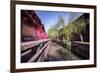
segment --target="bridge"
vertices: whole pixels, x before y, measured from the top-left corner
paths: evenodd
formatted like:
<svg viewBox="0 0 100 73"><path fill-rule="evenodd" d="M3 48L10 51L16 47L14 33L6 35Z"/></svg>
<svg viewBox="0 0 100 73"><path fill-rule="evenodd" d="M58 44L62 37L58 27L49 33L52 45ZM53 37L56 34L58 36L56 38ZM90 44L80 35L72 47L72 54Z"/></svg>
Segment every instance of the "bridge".
<svg viewBox="0 0 100 73"><path fill-rule="evenodd" d="M29 62L43 62L47 61L45 62L54 61L59 61L74 60L80 60L81 58L77 56L70 51L66 49L58 43L56 42L59 42L55 40L55 41L51 39L42 39L42 40L27 42L25 42L21 43L21 61L22 63Z"/></svg>

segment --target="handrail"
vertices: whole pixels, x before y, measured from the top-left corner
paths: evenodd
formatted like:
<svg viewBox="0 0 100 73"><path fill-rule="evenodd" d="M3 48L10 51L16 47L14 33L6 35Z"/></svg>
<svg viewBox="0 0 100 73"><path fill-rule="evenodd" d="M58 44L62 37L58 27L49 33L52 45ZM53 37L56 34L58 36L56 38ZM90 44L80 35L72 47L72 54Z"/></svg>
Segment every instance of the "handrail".
<svg viewBox="0 0 100 73"><path fill-rule="evenodd" d="M21 43L21 50L23 51L28 49L29 48L39 45L41 43L49 41L51 39L43 39L41 40L28 42L25 42Z"/></svg>
<svg viewBox="0 0 100 73"><path fill-rule="evenodd" d="M38 56L37 62L41 62L45 60L46 59L51 46L51 40L50 42L49 40L48 45L44 51L43 51L39 57Z"/></svg>
<svg viewBox="0 0 100 73"><path fill-rule="evenodd" d="M21 53L21 57L24 56L32 51L30 48L29 50L28 50L23 53Z"/></svg>
<svg viewBox="0 0 100 73"><path fill-rule="evenodd" d="M48 46L49 42L46 42L48 43L44 45L44 47L40 49L41 50L37 52L32 58L27 61L30 62L34 62L42 53L47 46Z"/></svg>
<svg viewBox="0 0 100 73"><path fill-rule="evenodd" d="M80 44L89 45L89 42L85 42L77 41L72 41L72 42Z"/></svg>

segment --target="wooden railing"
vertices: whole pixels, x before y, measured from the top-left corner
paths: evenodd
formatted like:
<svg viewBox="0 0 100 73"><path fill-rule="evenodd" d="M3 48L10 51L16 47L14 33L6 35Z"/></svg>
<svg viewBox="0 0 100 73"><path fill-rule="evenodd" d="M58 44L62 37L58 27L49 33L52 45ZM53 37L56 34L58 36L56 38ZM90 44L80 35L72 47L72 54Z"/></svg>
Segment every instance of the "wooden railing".
<svg viewBox="0 0 100 73"><path fill-rule="evenodd" d="M45 58L46 54L47 56L47 51L45 50L49 49L46 47L49 45L50 41L50 39L42 39L44 40L34 41L21 43L21 57L23 61L21 62L23 62L25 58L22 57L25 57L29 59L24 62L35 62L40 61L44 58ZM40 59L43 54L44 54L44 57L42 59ZM30 56L30 52L31 54L33 56ZM45 51L46 51L46 52L45 53Z"/></svg>
<svg viewBox="0 0 100 73"><path fill-rule="evenodd" d="M72 52L83 59L89 59L89 52L90 54L89 50L90 49L89 45L90 47L89 42L84 42L76 41L72 41L71 46L72 46L71 49Z"/></svg>

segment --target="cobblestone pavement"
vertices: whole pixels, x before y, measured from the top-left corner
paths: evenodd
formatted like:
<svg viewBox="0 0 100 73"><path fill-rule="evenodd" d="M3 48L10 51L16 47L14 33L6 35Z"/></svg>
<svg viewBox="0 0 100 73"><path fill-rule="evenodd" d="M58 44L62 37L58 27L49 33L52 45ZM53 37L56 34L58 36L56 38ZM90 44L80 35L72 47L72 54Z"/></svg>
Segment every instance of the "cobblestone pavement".
<svg viewBox="0 0 100 73"><path fill-rule="evenodd" d="M61 46L56 43L51 41L50 45L48 46L50 46L48 52L46 59L46 61L60 61L73 60L80 60L80 58L74 55L74 54L67 50L68 49Z"/></svg>

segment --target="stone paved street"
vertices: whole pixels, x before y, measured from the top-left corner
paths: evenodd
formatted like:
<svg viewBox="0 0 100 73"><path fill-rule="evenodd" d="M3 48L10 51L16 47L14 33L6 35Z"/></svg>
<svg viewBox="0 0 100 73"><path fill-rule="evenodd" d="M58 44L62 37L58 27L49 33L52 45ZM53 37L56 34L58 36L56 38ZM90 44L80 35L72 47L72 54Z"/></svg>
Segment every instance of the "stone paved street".
<svg viewBox="0 0 100 73"><path fill-rule="evenodd" d="M50 48L49 48L46 60L49 61L58 61L71 60L80 60L80 58L76 56L69 51L68 51L66 47L66 49L63 47L52 41L50 45Z"/></svg>

